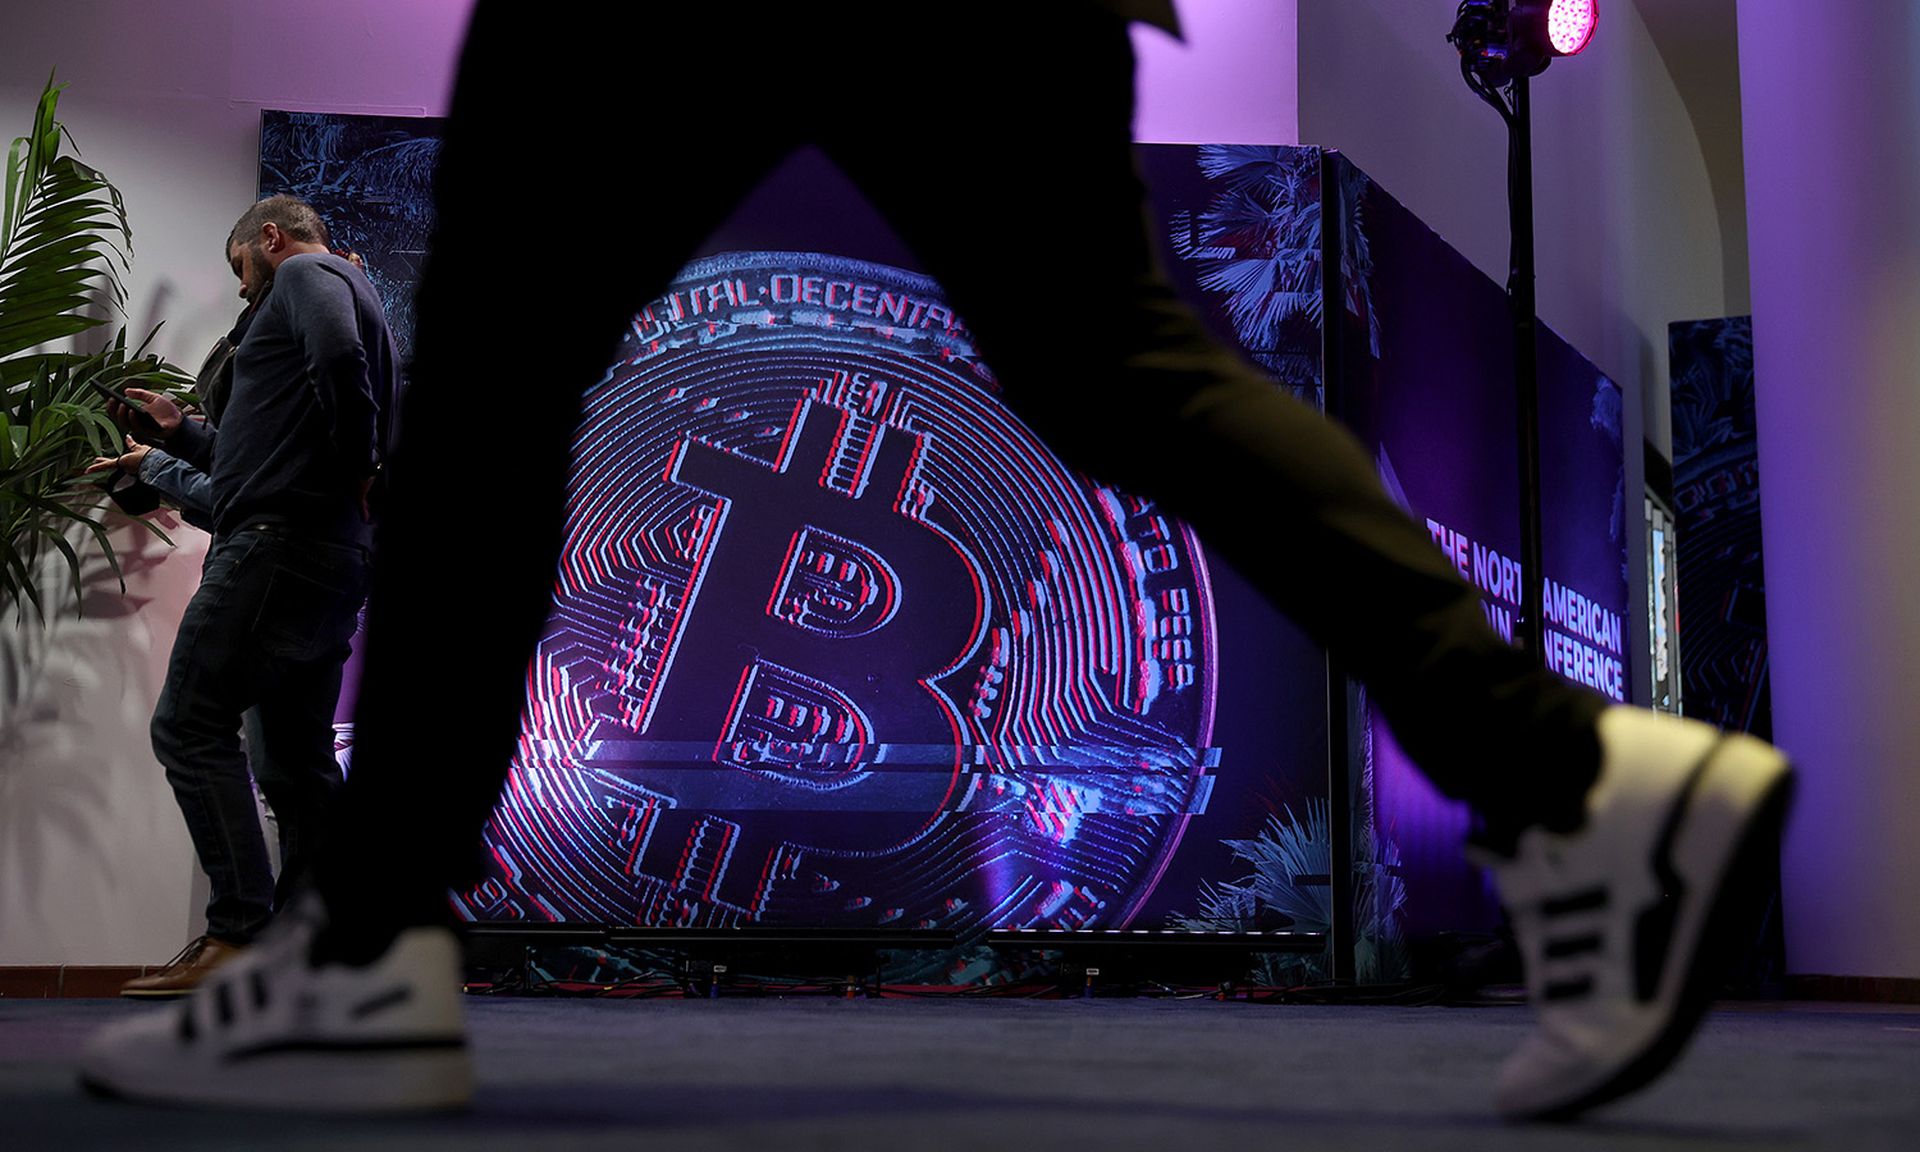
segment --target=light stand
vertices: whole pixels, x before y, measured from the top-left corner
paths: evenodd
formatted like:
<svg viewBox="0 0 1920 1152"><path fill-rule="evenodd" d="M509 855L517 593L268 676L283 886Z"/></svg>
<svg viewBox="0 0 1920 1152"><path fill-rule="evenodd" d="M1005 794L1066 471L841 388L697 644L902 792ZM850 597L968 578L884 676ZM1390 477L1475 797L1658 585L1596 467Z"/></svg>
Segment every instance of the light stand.
<svg viewBox="0 0 1920 1152"><path fill-rule="evenodd" d="M1585 37L1563 48L1548 27L1567 19L1561 0L1462 0L1449 40L1460 52L1462 76L1469 88L1499 113L1508 130L1508 184L1510 219L1510 271L1507 288L1513 328L1521 494L1522 619L1515 626L1520 645L1544 663L1543 602L1544 578L1540 490L1540 443L1538 409L1538 367L1530 94L1530 78L1545 69L1554 56L1580 51L1590 37L1597 11L1591 0L1579 0L1564 7L1581 9Z"/></svg>

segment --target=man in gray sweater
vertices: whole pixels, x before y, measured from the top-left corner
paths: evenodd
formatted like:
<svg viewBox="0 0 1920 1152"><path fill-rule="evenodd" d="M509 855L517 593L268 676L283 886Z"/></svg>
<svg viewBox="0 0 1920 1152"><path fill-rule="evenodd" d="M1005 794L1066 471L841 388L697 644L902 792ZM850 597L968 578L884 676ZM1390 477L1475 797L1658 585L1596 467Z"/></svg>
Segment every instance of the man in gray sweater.
<svg viewBox="0 0 1920 1152"><path fill-rule="evenodd" d="M256 810L241 730L243 713L257 710L255 762L274 766L258 782L283 829L283 896L323 837L341 775L332 748L332 720L367 578L371 542L370 489L378 464L379 431L395 390L396 356L381 301L360 269L329 251L326 228L311 207L290 197L272 197L247 210L229 237L228 258L254 315L234 354L232 387L218 426L189 419L166 398L131 390L144 411L113 404L113 415L138 436L211 477L211 542L200 586L184 613L152 724L153 746L177 798L209 886L206 933L163 971L128 984L122 994L160 998L182 995L249 944L276 910L276 884Z"/></svg>

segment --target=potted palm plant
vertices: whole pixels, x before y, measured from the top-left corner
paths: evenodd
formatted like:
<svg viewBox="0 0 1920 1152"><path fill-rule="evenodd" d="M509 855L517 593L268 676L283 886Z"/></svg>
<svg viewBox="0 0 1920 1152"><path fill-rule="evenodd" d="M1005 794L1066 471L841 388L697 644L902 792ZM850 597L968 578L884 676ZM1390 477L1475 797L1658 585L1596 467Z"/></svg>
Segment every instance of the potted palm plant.
<svg viewBox="0 0 1920 1152"><path fill-rule="evenodd" d="M119 577L101 488L79 474L88 459L120 452L120 433L105 413L102 387L178 392L192 384L188 375L147 350L153 334L130 351L124 326L92 352L78 350L78 338L110 324L120 313L132 247L131 230L120 193L103 175L61 148L72 140L55 115L63 86L49 78L28 134L14 140L7 156L3 203L0 207L0 607L11 606L23 624L29 611L45 623L41 566L58 552L73 577L71 596L78 606L82 553L91 541Z"/></svg>

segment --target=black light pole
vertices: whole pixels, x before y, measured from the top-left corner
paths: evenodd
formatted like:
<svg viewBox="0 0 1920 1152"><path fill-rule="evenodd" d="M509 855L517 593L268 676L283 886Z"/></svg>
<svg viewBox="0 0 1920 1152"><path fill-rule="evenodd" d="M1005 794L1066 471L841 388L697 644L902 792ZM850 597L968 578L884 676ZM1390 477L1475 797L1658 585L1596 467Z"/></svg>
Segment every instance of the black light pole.
<svg viewBox="0 0 1920 1152"><path fill-rule="evenodd" d="M1544 573L1540 479L1537 324L1530 96L1530 78L1545 69L1554 56L1579 52L1590 38L1597 15L1597 0L1461 0L1449 39L1459 51L1463 78L1470 89L1499 113L1508 130L1508 184L1510 219L1510 271L1507 287L1513 329L1522 513L1521 524L1523 603L1517 634L1523 647L1544 663ZM1564 50L1554 41L1570 28L1582 34Z"/></svg>
<svg viewBox="0 0 1920 1152"><path fill-rule="evenodd" d="M1538 403L1538 355L1529 78L1520 75L1511 82L1512 115L1507 120L1510 136L1510 206L1511 254L1508 293L1513 322L1522 501L1523 620L1519 629L1522 646L1544 662L1543 623L1544 570L1540 489L1540 445Z"/></svg>

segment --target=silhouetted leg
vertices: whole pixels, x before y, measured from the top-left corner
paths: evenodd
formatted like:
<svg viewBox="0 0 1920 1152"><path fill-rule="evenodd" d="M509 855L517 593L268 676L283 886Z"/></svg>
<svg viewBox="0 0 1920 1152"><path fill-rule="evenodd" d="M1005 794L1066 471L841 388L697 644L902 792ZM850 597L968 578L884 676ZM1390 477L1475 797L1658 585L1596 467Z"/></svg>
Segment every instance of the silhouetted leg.
<svg viewBox="0 0 1920 1152"><path fill-rule="evenodd" d="M585 389L606 372L626 320L666 283L733 204L785 151L777 123L739 84L719 84L693 15L670 12L610 12L592 37L578 38L537 6L482 3L464 50L438 173L436 229L417 299L417 352L392 458L392 487L378 527L351 779L342 791L340 850L325 854L319 881L344 938L375 947L400 926L445 917L447 888L471 880L482 831L504 781L520 727L528 662L549 612L566 517L570 453ZM742 41L725 52L728 76L755 71ZM616 176L603 157L624 154L621 172L655 169L640 179Z"/></svg>
<svg viewBox="0 0 1920 1152"><path fill-rule="evenodd" d="M913 72L961 131L945 149L898 149L855 127L833 136L830 152L870 194L949 292L1000 381L1008 403L1070 463L1175 512L1311 635L1339 652L1368 685L1405 749L1442 790L1503 821L1573 822L1599 762L1593 723L1606 702L1549 674L1487 626L1478 595L1386 493L1358 441L1213 340L1159 271L1131 146L1132 56L1126 26L1092 6L1059 6L1022 15L1017 37L989 18L950 14L941 20L946 50L916 61ZM1044 304L1025 286L1044 281Z"/></svg>

